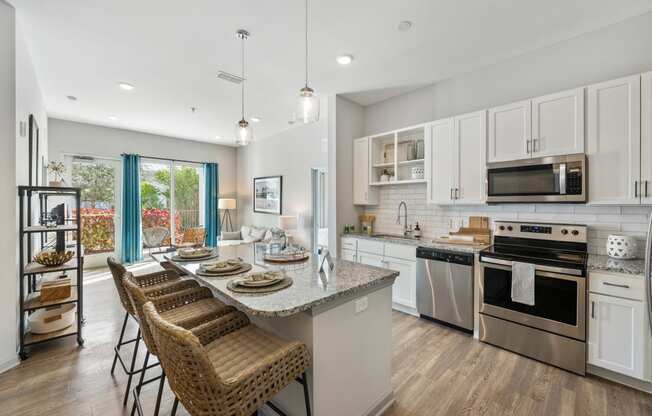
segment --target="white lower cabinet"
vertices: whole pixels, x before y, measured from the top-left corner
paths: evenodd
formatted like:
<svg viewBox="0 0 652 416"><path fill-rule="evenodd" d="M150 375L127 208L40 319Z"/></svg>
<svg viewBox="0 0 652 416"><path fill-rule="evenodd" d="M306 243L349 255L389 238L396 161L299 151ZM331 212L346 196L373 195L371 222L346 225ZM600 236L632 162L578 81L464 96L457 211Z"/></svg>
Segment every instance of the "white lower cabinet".
<svg viewBox="0 0 652 416"><path fill-rule="evenodd" d="M402 259L398 259L389 257L384 257L384 267L394 270L399 271L400 275L396 279L392 289L392 300L394 304L413 310L416 310L416 261L411 261Z"/></svg>
<svg viewBox="0 0 652 416"><path fill-rule="evenodd" d="M383 256L379 255L362 252L357 252L357 262L367 265L379 267L384 267Z"/></svg>
<svg viewBox="0 0 652 416"><path fill-rule="evenodd" d="M651 335L646 313L646 306L641 287L637 287L639 282L635 279L622 277L617 275L593 273L589 277L591 286L587 311L588 331L588 363L614 372L645 381L652 381L650 345ZM597 291L602 293L593 293Z"/></svg>
<svg viewBox="0 0 652 416"><path fill-rule="evenodd" d="M356 255L356 251L343 248L341 251L341 259L353 262L357 262Z"/></svg>

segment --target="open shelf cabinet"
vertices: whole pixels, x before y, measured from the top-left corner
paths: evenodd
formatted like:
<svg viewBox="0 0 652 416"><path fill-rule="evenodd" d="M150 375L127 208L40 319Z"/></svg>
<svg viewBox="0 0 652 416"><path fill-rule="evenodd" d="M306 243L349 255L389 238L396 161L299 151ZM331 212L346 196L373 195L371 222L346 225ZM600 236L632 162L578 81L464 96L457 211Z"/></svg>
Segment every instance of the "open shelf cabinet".
<svg viewBox="0 0 652 416"><path fill-rule="evenodd" d="M425 183L425 143L427 130L425 125L420 125L392 132L384 133L369 137L371 141L370 186L378 186L396 184Z"/></svg>
<svg viewBox="0 0 652 416"><path fill-rule="evenodd" d="M19 355L22 360L28 358L28 347L36 344L75 335L80 346L85 343L82 335L83 317L83 248L81 244L81 188L36 186L18 186L19 208L19 297L20 315L19 319L20 347ZM46 334L36 334L31 332L27 324L28 316L40 309L49 308L72 303L76 303L76 316L74 325ZM44 266L33 261L33 257L36 253L35 247L37 239L41 250L47 245L48 236L58 232L64 233L66 239L72 237L74 256L71 260L60 266L52 267ZM69 276L72 284L70 297L47 301L40 301L40 281L47 275L64 272ZM44 212L48 212L48 197L54 197L59 202L74 200L74 216L66 219L66 224L50 227L40 224L33 224ZM32 201L38 196L38 207ZM34 208L37 208L38 217L35 215ZM72 247L66 243L67 248Z"/></svg>

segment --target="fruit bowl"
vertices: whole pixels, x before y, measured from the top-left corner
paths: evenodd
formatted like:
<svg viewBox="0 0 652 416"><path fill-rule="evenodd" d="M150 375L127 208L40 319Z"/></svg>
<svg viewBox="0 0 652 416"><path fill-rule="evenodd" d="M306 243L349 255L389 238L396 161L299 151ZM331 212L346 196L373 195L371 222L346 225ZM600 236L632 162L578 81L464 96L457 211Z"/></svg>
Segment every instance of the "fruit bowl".
<svg viewBox="0 0 652 416"><path fill-rule="evenodd" d="M38 263L45 266L52 267L60 266L69 261L73 258L74 252L69 250L64 252L46 251L41 252L34 257L34 260Z"/></svg>

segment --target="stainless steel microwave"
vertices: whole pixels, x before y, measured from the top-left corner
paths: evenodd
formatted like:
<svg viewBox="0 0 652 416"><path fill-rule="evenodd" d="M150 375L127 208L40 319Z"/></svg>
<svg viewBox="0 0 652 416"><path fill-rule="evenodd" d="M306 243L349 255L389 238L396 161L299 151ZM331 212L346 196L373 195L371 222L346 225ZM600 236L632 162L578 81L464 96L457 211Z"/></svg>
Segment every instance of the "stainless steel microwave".
<svg viewBox="0 0 652 416"><path fill-rule="evenodd" d="M586 179L587 173L587 165L585 153L569 155L528 159L516 161L491 163L487 164L487 203L584 203L587 199Z"/></svg>

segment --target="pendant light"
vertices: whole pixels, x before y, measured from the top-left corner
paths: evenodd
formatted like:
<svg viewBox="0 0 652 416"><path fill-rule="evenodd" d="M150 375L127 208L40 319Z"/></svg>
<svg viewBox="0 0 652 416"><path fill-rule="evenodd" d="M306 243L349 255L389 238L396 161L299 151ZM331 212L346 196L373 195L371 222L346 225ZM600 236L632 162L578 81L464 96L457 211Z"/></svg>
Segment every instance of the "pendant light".
<svg viewBox="0 0 652 416"><path fill-rule="evenodd" d="M237 38L241 40L242 62L242 72L241 95L241 120L237 124L235 131L236 135L236 145L245 146L249 144L253 141L253 130L249 122L245 120L244 111L244 96L245 74L244 45L246 39L250 36L249 32L243 29L241 29L236 32Z"/></svg>
<svg viewBox="0 0 652 416"><path fill-rule="evenodd" d="M300 91L298 99L296 114L298 120L304 123L311 123L319 120L320 106L319 98L314 94L314 90L308 86L308 0L306 0L305 3L305 86Z"/></svg>

